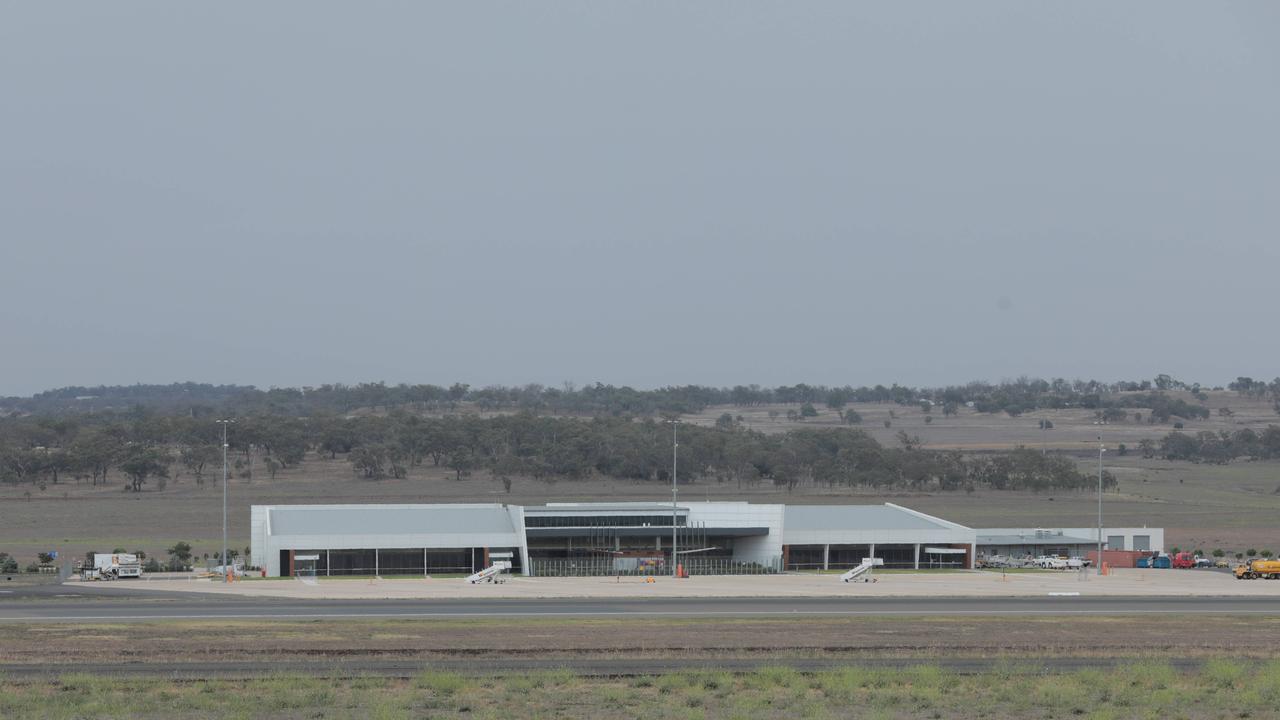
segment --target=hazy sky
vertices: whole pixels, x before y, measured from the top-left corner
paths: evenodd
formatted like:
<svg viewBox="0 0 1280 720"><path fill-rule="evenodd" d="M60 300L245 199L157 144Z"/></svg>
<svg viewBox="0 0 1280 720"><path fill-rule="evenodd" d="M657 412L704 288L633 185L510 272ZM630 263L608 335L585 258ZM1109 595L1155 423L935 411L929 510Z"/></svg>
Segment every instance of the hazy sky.
<svg viewBox="0 0 1280 720"><path fill-rule="evenodd" d="M1280 374L1277 289L1280 254L1280 6L1272 2L589 2L572 2L0 3L0 396L75 384L189 381L283 386L340 382L711 384L950 382L1030 375L1121 379L1165 373L1205 383Z"/></svg>

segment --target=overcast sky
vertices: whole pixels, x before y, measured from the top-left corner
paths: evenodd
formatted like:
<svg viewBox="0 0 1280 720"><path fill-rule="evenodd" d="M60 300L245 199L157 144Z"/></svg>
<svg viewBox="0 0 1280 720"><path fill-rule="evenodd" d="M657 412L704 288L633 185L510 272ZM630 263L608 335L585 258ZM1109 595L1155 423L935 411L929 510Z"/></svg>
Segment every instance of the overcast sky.
<svg viewBox="0 0 1280 720"><path fill-rule="evenodd" d="M2 3L0 20L0 396L75 384L191 381L289 386L338 382L709 384L764 383L937 384L1019 376L1120 379L1169 374L1215 385L1240 375L1280 376L1277 288L1280 265L1280 7L1274 3L788 2L588 2L567 3Z"/></svg>

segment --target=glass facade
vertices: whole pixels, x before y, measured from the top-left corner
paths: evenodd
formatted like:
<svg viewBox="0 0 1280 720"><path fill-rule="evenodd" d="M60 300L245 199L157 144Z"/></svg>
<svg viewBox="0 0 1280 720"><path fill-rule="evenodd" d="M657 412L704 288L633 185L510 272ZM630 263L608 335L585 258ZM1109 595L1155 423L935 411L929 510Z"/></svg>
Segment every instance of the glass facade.
<svg viewBox="0 0 1280 720"><path fill-rule="evenodd" d="M424 548L389 549L280 550L281 575L301 574L310 575L313 570L316 577L379 575L384 576L407 575L411 576L469 574L483 569L485 548L438 549ZM512 572L521 572L520 550L512 548L490 548L491 552L506 552L511 554ZM316 556L315 560L296 560L300 557Z"/></svg>

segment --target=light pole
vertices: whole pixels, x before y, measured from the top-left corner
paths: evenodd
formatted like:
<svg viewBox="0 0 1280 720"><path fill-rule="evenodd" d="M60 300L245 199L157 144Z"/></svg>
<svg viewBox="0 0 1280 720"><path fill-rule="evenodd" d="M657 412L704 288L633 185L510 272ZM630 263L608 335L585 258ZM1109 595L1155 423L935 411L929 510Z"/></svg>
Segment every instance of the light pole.
<svg viewBox="0 0 1280 720"><path fill-rule="evenodd" d="M1098 550L1097 555L1097 574L1102 576L1103 553L1103 453L1106 451L1100 434L1098 437L1099 446L1098 451L1098 529L1097 546Z"/></svg>
<svg viewBox="0 0 1280 720"><path fill-rule="evenodd" d="M677 578L677 527L678 519L677 496L677 473L678 453L677 430L679 422L677 418L668 421L672 424L673 436L672 493L672 549L671 574L673 578Z"/></svg>
<svg viewBox="0 0 1280 720"><path fill-rule="evenodd" d="M229 569L227 540L228 528L227 515L228 479L227 456L228 447L227 436L228 425L236 421L232 419L223 419L215 421L222 425L222 447L223 463L222 486L223 491L222 506L222 551L221 556L223 571L223 582L227 582Z"/></svg>

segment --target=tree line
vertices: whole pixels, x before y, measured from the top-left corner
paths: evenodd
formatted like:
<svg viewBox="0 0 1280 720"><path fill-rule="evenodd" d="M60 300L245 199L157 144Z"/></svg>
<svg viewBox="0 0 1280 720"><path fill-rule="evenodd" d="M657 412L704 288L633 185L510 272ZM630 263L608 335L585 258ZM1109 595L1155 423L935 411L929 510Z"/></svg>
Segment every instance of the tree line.
<svg viewBox="0 0 1280 720"><path fill-rule="evenodd" d="M1260 433L1246 427L1234 432L1221 431L1217 432L1203 431L1193 434L1170 432L1157 443L1150 440L1144 440L1139 443L1139 449L1146 458L1158 456L1171 460L1188 461L1198 463L1225 464L1241 458L1252 460L1280 459L1280 426L1270 425Z"/></svg>
<svg viewBox="0 0 1280 720"><path fill-rule="evenodd" d="M672 426L653 418L559 418L520 413L490 417L466 416L425 417L398 411L385 416L300 418L261 416L239 418L228 430L228 451L233 462L256 449L266 475L299 465L308 455L349 462L355 478L407 477L413 468L427 465L447 470L459 482L479 472L502 481L509 492L512 478L528 477L549 482L603 477L670 483ZM679 479L683 482L735 483L739 486L766 484L789 490L802 486L877 490L970 491L982 488L1035 491L1088 489L1097 483L1091 476L1079 473L1072 458L1023 449L978 457L923 448L920 440L899 432L897 445L886 446L857 428L806 428L772 435L736 426L679 425ZM125 478L125 490L162 489L183 473L199 485L221 476L221 427L208 419L163 415L140 409L126 415L0 419L0 481L46 488L65 482L107 483L110 472Z"/></svg>
<svg viewBox="0 0 1280 720"><path fill-rule="evenodd" d="M769 387L748 384L722 388L690 385L644 390L599 383L578 387L568 383L558 388L540 385L472 387L458 382L452 385L363 383L354 385L330 384L312 387L258 389L251 386L196 384L68 387L24 397L0 398L0 415L78 415L87 412L122 412L138 405L161 414L198 417L272 415L303 417L350 413L364 409L379 411L401 410L429 414L455 413L462 406L481 411L524 411L538 414L629 417L696 413L713 406L822 405L838 410L852 403L892 403L900 405L937 404L947 415L966 405L979 412L1017 415L1039 409L1087 408L1092 409L1151 408L1148 423L1208 416L1208 408L1168 395L1172 391L1186 391L1202 403L1206 398L1201 386L1160 374L1152 380L1112 382L1024 378L998 383L979 382L936 388L884 385L854 387L800 384ZM1227 387L1246 396L1273 398L1280 413L1280 377L1268 383L1241 376Z"/></svg>

